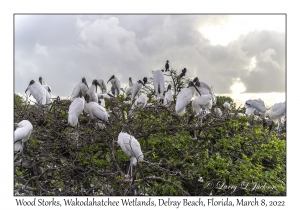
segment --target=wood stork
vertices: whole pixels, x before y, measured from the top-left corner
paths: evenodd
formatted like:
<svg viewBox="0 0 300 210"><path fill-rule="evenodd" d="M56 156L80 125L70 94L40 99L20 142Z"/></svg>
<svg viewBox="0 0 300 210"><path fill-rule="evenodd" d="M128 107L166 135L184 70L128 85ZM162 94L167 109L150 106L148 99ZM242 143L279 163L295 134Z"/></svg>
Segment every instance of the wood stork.
<svg viewBox="0 0 300 210"><path fill-rule="evenodd" d="M171 84L169 84L167 90L164 94L164 105L169 106L173 100L171 86Z"/></svg>
<svg viewBox="0 0 300 210"><path fill-rule="evenodd" d="M129 115L131 115L135 113L135 109L138 107L143 108L146 106L149 99L145 94L141 94L138 98L139 99L135 100L134 104L132 106L130 112L129 110Z"/></svg>
<svg viewBox="0 0 300 210"><path fill-rule="evenodd" d="M217 107L215 108L214 109L215 114L219 117L221 117L223 114L220 108Z"/></svg>
<svg viewBox="0 0 300 210"><path fill-rule="evenodd" d="M39 83L37 83L33 80L30 81L29 85L25 91L26 95L28 90L31 96L32 95L35 99L37 103L37 104L46 106L49 111L50 109L50 102L51 104L50 96L47 90ZM28 99L28 94L27 97Z"/></svg>
<svg viewBox="0 0 300 210"><path fill-rule="evenodd" d="M87 93L85 96L85 98L84 111L88 113L90 118L92 119L96 119L104 122L108 122L108 119L109 115L106 109L98 104L99 103L94 102L90 102L90 97Z"/></svg>
<svg viewBox="0 0 300 210"><path fill-rule="evenodd" d="M103 95L103 99L104 98L110 99L112 96L106 93L101 94L103 93L99 93L98 95L98 99L100 99Z"/></svg>
<svg viewBox="0 0 300 210"><path fill-rule="evenodd" d="M132 178L132 167L137 165L137 163L143 161L144 157L143 153L142 153L140 144L136 138L135 140L135 137L127 133L130 133L128 125L123 125L122 130L119 134L118 139L118 143L123 151L126 155L130 156L130 164L127 175L129 174L129 171L131 171L131 175L130 175Z"/></svg>
<svg viewBox="0 0 300 210"><path fill-rule="evenodd" d="M33 130L33 127L30 121L27 120L23 120L17 124L15 128L14 135L14 151L17 152L22 152L24 147L24 143L28 140Z"/></svg>
<svg viewBox="0 0 300 210"><path fill-rule="evenodd" d="M104 80L104 79L101 78L97 80L98 82L98 84L102 92L102 94L106 93L107 91L106 84Z"/></svg>
<svg viewBox="0 0 300 210"><path fill-rule="evenodd" d="M131 100L134 100L138 95L142 88L143 85L144 87L147 82L147 77L144 77L143 79L143 83L141 80L138 80L137 82L133 84L131 92L132 92L131 95Z"/></svg>
<svg viewBox="0 0 300 210"><path fill-rule="evenodd" d="M168 69L170 72L169 67L169 61L167 59L165 66L165 70L167 73Z"/></svg>
<svg viewBox="0 0 300 210"><path fill-rule="evenodd" d="M200 82L198 78L199 77L195 77L193 81L197 89L202 94L210 94L212 97L212 101L213 105L216 105L216 100L217 100L215 95L211 87L204 82ZM196 95L197 97L199 94L197 90Z"/></svg>
<svg viewBox="0 0 300 210"><path fill-rule="evenodd" d="M183 116L185 112L185 108L190 102L194 95L196 90L192 81L190 81L187 88L182 88L178 95L177 96L175 109L179 116Z"/></svg>
<svg viewBox="0 0 300 210"><path fill-rule="evenodd" d="M74 99L70 105L69 107L68 116L68 125L75 127L77 124L78 126L78 118L83 111L84 109L85 100L84 99L82 96L81 90L80 92L80 97Z"/></svg>
<svg viewBox="0 0 300 210"><path fill-rule="evenodd" d="M83 77L81 82L76 85L71 96L72 101L73 100L78 97L79 97L79 93L81 90L82 95L85 96L89 88L86 81L85 77Z"/></svg>
<svg viewBox="0 0 300 210"><path fill-rule="evenodd" d="M94 102L97 102L98 104L97 86L98 85L100 86L98 82L98 80L94 79L91 85L86 93L87 94L90 96L90 100Z"/></svg>
<svg viewBox="0 0 300 210"><path fill-rule="evenodd" d="M272 123L271 127L272 127L274 123L278 123L278 125L277 132L280 133L282 129L282 119L286 114L286 102L281 102L273 105L268 112L268 115L272 121Z"/></svg>
<svg viewBox="0 0 300 210"><path fill-rule="evenodd" d="M52 90L50 86L48 85L47 84L42 78L40 75L39 80L40 84L48 91L50 98L51 96L51 92Z"/></svg>
<svg viewBox="0 0 300 210"><path fill-rule="evenodd" d="M113 94L119 96L120 92L120 89L121 87L119 79L116 77L114 76L116 75L112 75L112 77L108 80L107 84L110 80L112 87L114 87L115 94ZM111 88L112 92L113 92L113 91Z"/></svg>
<svg viewBox="0 0 300 210"><path fill-rule="evenodd" d="M209 94L200 94L202 95L198 95L192 102L193 111L194 111L196 117L198 114L198 122L200 122L200 126L202 124L202 120L206 114L210 113L210 109L212 108L212 96Z"/></svg>
<svg viewBox="0 0 300 210"><path fill-rule="evenodd" d="M246 112L247 115L256 115L260 117L261 119L265 119L267 112L264 102L259 98L259 99L248 100L245 102Z"/></svg>
<svg viewBox="0 0 300 210"><path fill-rule="evenodd" d="M125 91L123 89L123 93L124 91L126 95L126 97L127 97L131 96L132 92L133 82L132 83L132 79L133 78L129 77L129 85L130 86L126 87Z"/></svg>
<svg viewBox="0 0 300 210"><path fill-rule="evenodd" d="M153 72L153 82L156 98L159 102L163 102L163 93L165 89L165 83L164 76L161 70L157 70Z"/></svg>
<svg viewBox="0 0 300 210"><path fill-rule="evenodd" d="M229 103L226 101L225 101L223 105L223 107L227 110L229 111L227 112L231 111L231 107Z"/></svg>

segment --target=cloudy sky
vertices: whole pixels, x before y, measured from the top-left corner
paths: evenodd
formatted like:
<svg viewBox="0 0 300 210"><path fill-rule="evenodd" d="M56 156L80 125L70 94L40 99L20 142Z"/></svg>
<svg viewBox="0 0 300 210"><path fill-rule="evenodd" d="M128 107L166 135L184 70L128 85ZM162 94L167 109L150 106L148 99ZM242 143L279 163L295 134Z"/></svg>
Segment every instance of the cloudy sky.
<svg viewBox="0 0 300 210"><path fill-rule="evenodd" d="M286 72L286 30L286 15L155 15L35 15L24 15L16 14L14 18L14 75L15 93L23 93L32 79L38 82L38 77L42 76L51 87L54 96L69 97L77 83L85 76L89 85L93 79L103 78L107 81L113 74L119 78L124 88L128 84L129 75L136 81L146 76L151 77L151 71L164 68L165 62L169 60L170 67L178 70L187 69L187 75L191 78L198 76L200 80L212 86L216 95L230 95L238 104L243 104L247 99L262 98L268 106L285 100Z"/></svg>

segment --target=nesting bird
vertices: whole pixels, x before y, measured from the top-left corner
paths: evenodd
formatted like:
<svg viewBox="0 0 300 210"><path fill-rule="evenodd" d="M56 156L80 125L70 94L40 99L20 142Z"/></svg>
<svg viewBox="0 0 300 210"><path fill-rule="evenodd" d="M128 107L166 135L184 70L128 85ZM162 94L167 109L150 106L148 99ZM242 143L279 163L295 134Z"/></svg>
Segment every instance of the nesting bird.
<svg viewBox="0 0 300 210"><path fill-rule="evenodd" d="M90 96L87 94L86 93L85 98L84 111L88 113L90 118L92 119L96 119L104 122L108 122L108 119L109 115L106 109L95 102L91 102L90 100Z"/></svg>
<svg viewBox="0 0 300 210"><path fill-rule="evenodd" d="M132 106L130 112L129 110L129 115L130 115L134 114L136 107L144 108L147 104L149 98L144 94L142 94L137 98L139 99L135 100L134 104Z"/></svg>
<svg viewBox="0 0 300 210"><path fill-rule="evenodd" d="M85 77L83 77L81 82L76 85L71 96L72 101L73 100L78 97L79 97L79 94L81 90L81 94L84 96L85 96L89 88L86 81Z"/></svg>
<svg viewBox="0 0 300 210"><path fill-rule="evenodd" d="M98 80L94 79L91 85L86 93L87 94L89 95L91 101L96 102L98 102L97 87L97 85L100 86L98 82Z"/></svg>
<svg viewBox="0 0 300 210"><path fill-rule="evenodd" d="M99 80L98 78L98 84L102 92L102 94L106 93L107 91L106 84L104 80L105 79L100 78Z"/></svg>
<svg viewBox="0 0 300 210"><path fill-rule="evenodd" d="M231 111L231 109L230 104L226 101L225 103L224 101L223 107L229 111Z"/></svg>
<svg viewBox="0 0 300 210"><path fill-rule="evenodd" d="M73 127L77 126L78 124L78 118L83 111L84 110L84 106L85 102L81 92L80 90L79 97L74 99L70 105L69 107L68 116L68 124Z"/></svg>
<svg viewBox="0 0 300 210"><path fill-rule="evenodd" d="M107 84L110 80L112 86L111 90L113 94L114 95L115 95L119 96L120 92L120 89L121 87L119 79L116 77L114 76L116 75L112 75L112 77L108 80Z"/></svg>
<svg viewBox="0 0 300 210"><path fill-rule="evenodd" d="M50 98L51 96L51 92L52 90L50 86L48 85L47 84L42 78L40 75L39 80L40 84L48 91Z"/></svg>
<svg viewBox="0 0 300 210"><path fill-rule="evenodd" d="M156 98L158 101L163 102L163 93L165 89L165 83L164 76L161 70L157 70L153 72L153 82Z"/></svg>
<svg viewBox="0 0 300 210"><path fill-rule="evenodd" d="M164 92L164 102L163 104L167 106L169 106L173 100L171 86L171 84L169 84L167 89L168 90Z"/></svg>
<svg viewBox="0 0 300 210"><path fill-rule="evenodd" d="M25 91L26 94L29 89L30 96L31 94L35 99L37 103L37 104L42 105L46 105L48 110L50 109L50 105L49 104L51 103L50 98L50 96L47 90L39 83L37 83L33 80L30 81L29 85Z"/></svg>
<svg viewBox="0 0 300 210"><path fill-rule="evenodd" d="M267 112L264 102L259 98L260 99L248 100L245 102L246 112L247 115L256 115L260 117L261 119L265 119Z"/></svg>
<svg viewBox="0 0 300 210"><path fill-rule="evenodd" d="M17 124L15 124L14 139L14 151L17 152L22 152L24 147L24 143L28 140L33 130L33 127L30 121L26 120L23 120Z"/></svg>
<svg viewBox="0 0 300 210"><path fill-rule="evenodd" d="M277 103L272 106L268 112L268 115L273 122L272 121L272 126L274 123L278 123L278 125L277 132L280 133L282 128L282 119L286 114L286 102L280 102L282 103Z"/></svg>
<svg viewBox="0 0 300 210"><path fill-rule="evenodd" d="M127 175L128 173L129 175L129 169L131 172L131 177L132 175L132 167L137 165L137 163L143 161L144 157L143 153L142 153L140 144L135 138L135 137L129 134L129 129L128 125L124 125L121 132L119 134L118 139L118 143L123 151L126 155L130 156L130 164Z"/></svg>
<svg viewBox="0 0 300 210"><path fill-rule="evenodd" d="M214 110L215 114L219 117L221 117L223 114L220 108L214 108Z"/></svg>
<svg viewBox="0 0 300 210"><path fill-rule="evenodd" d="M178 95L177 96L175 109L179 116L183 116L185 112L185 108L190 102L194 95L196 90L192 81L190 81L187 88L182 88Z"/></svg>

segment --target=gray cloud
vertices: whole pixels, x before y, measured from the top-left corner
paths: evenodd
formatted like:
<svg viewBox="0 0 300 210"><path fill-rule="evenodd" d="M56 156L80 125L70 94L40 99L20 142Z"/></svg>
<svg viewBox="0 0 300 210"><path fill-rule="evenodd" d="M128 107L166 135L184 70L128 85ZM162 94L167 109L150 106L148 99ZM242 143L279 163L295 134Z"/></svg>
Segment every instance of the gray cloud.
<svg viewBox="0 0 300 210"><path fill-rule="evenodd" d="M103 78L107 81L113 73L119 78L123 86L127 85L129 75L135 81L146 76L151 76L151 70L163 69L166 60L170 60L170 67L179 70L188 68L188 75L192 78L196 76L210 85L214 86L214 90L217 94L230 93L233 79L238 78L246 87L246 92L285 92L285 33L270 31L253 31L234 40L226 46L214 45L199 32L198 28L213 25L225 25L229 20L228 16L200 15L56 15L33 15L24 17L16 17L15 22L15 92L23 94L31 79L37 80L41 75L52 88L54 95L65 96L70 96L76 84L85 76L89 85L94 78ZM253 56L256 60L256 66L250 72L249 70Z"/></svg>

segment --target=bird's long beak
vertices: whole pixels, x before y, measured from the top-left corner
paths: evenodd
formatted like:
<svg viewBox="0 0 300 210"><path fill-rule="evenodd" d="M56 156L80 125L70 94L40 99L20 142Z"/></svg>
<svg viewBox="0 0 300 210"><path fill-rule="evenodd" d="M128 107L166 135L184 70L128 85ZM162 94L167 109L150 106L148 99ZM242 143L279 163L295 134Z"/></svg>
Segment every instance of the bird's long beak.
<svg viewBox="0 0 300 210"><path fill-rule="evenodd" d="M84 83L84 84L89 88L85 80Z"/></svg>
<svg viewBox="0 0 300 210"><path fill-rule="evenodd" d="M108 83L113 77L112 77L106 82Z"/></svg>
<svg viewBox="0 0 300 210"><path fill-rule="evenodd" d="M25 94L28 90L28 87L25 91Z"/></svg>
<svg viewBox="0 0 300 210"><path fill-rule="evenodd" d="M193 82L192 81L192 85L196 90L199 94L201 97L201 94L197 87L195 86Z"/></svg>

